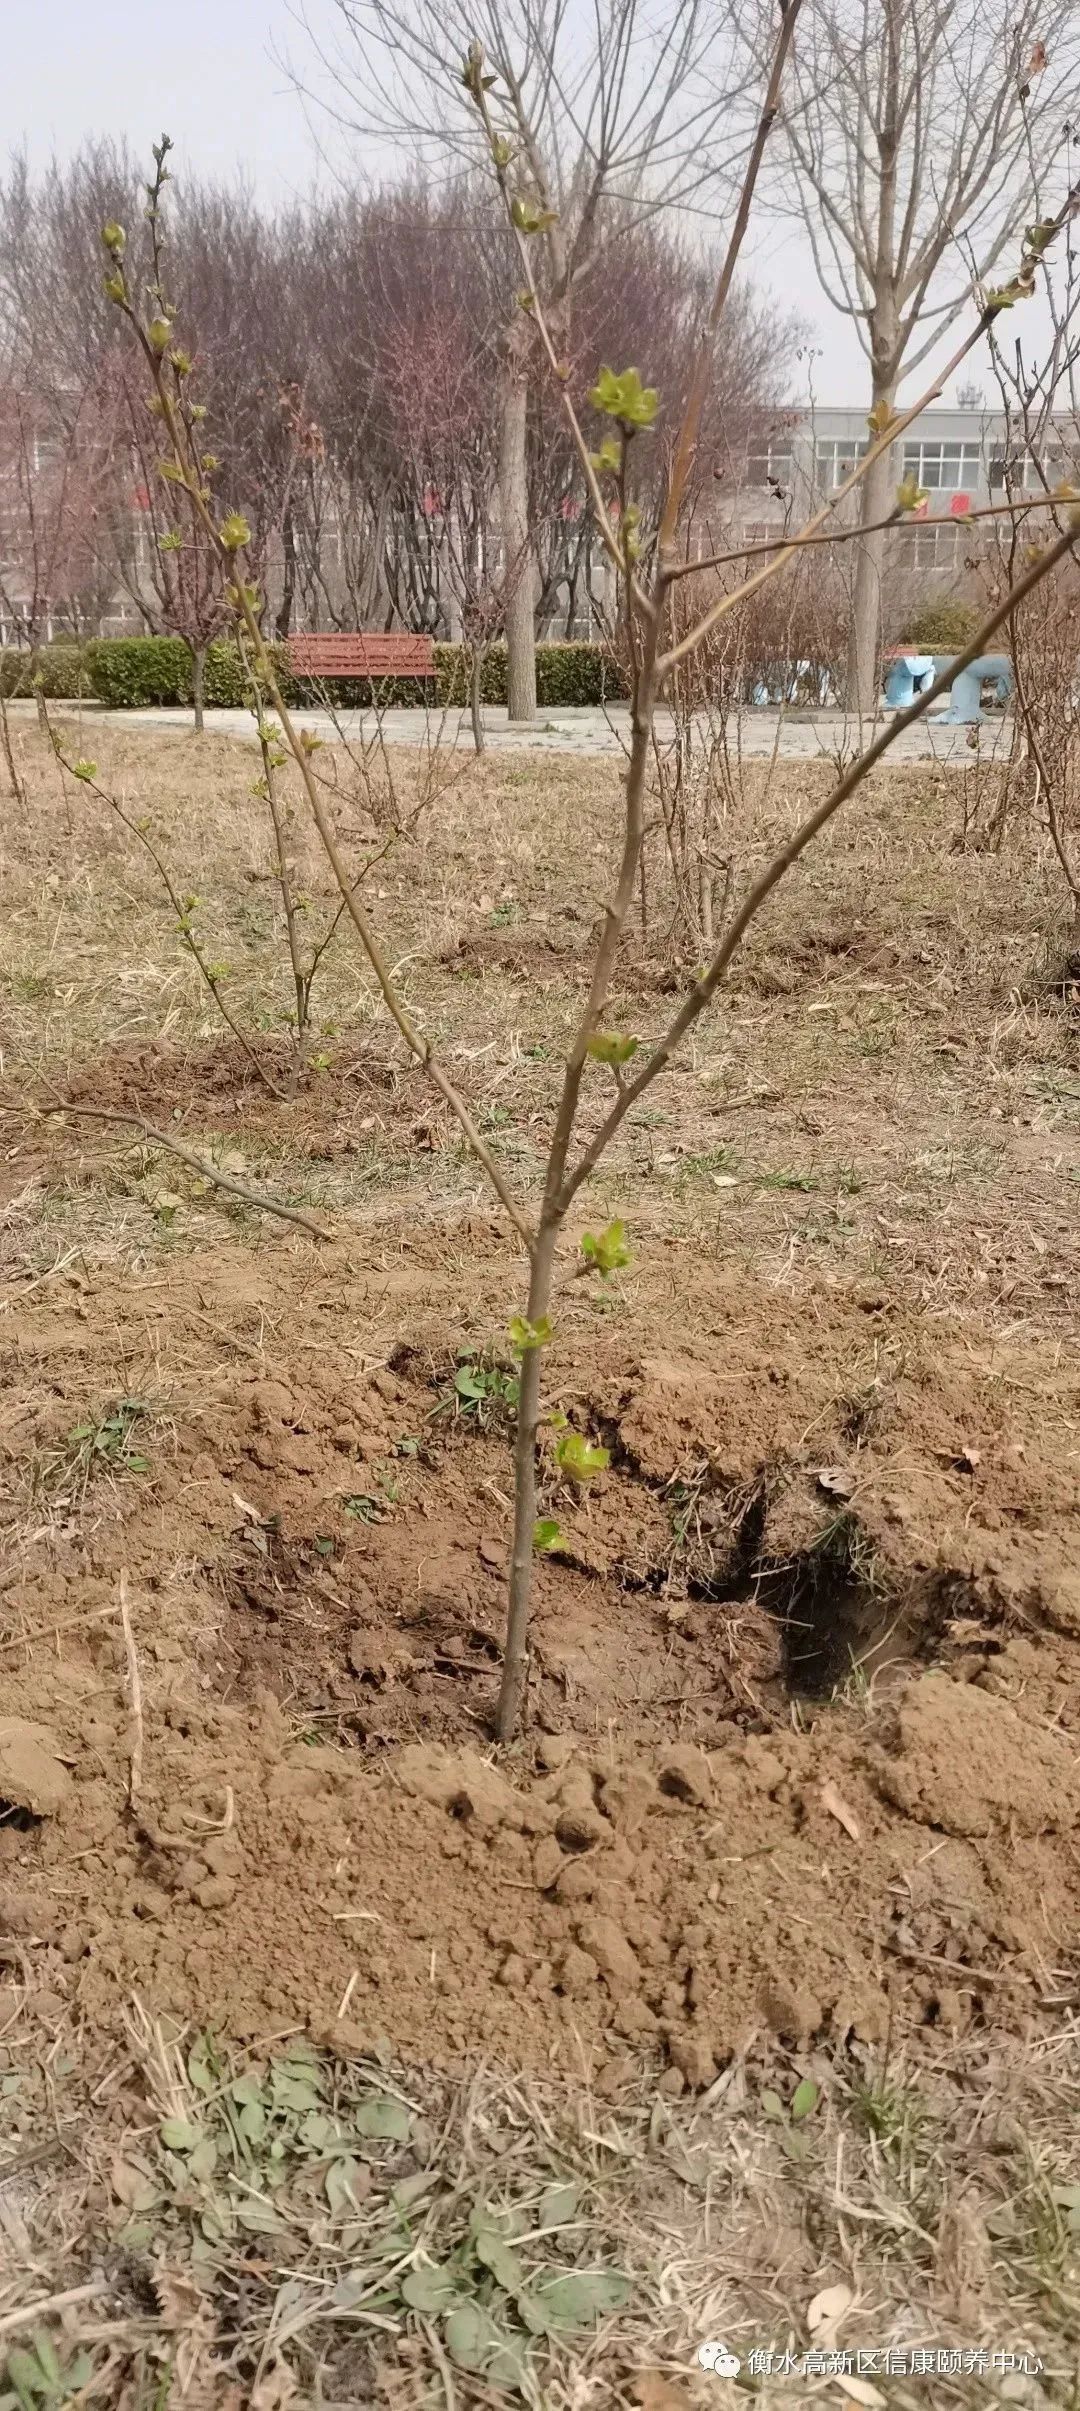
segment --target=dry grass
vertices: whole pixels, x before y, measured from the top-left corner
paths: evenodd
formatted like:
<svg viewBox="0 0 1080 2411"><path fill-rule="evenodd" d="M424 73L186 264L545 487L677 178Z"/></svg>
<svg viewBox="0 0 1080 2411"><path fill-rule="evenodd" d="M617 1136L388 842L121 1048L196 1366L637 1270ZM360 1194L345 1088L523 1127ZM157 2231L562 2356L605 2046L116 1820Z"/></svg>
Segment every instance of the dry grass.
<svg viewBox="0 0 1080 2411"><path fill-rule="evenodd" d="M1076 1270L1074 1196L1080 1169L1080 1101L1073 1006L1047 976L1058 906L1054 864L1021 827L1005 852L955 850L960 813L952 774L931 768L881 773L762 918L720 1003L676 1068L627 1121L589 1212L615 1201L645 1228L758 1265L770 1278L798 1284L804 1272L894 1280L937 1309L971 1297L995 1320L1054 1315ZM2 1047L8 1094L59 1092L117 1049L138 1060L128 1089L149 1113L164 1105L185 1141L272 1184L294 1203L366 1221L381 1194L408 1183L426 1214L453 1215L481 1196L480 1178L421 1076L404 1061L352 942L337 932L316 988L319 1067L302 1097L281 1107L216 1075L223 1049L214 1007L178 940L145 856L83 789L62 788L34 733L19 732L36 809L6 836ZM580 996L583 952L602 896L618 799L615 765L570 759L512 764L458 757L436 802L372 875L372 903L412 1012L436 1041L518 1184L535 1181L561 1053ZM132 813L147 811L184 891L199 892L208 953L232 964L228 993L239 1018L274 1062L292 996L261 810L248 791L253 752L235 739L97 731L100 773ZM59 1144L16 1128L5 1151L8 1258L41 1276L75 1243L131 1266L202 1237L227 1204L201 1201L184 1172L154 1151L72 1126ZM666 899L659 881L650 897L653 937L623 960L612 1018L647 1039L662 1028L670 1003L657 977ZM735 837L744 864L791 823L825 766L786 765ZM334 904L326 873L301 823L293 830L297 880L319 927ZM356 826L355 773L336 766L344 829ZM415 796L415 764L396 772L402 811ZM180 1210L155 1210L162 1190Z"/></svg>
<svg viewBox="0 0 1080 2411"><path fill-rule="evenodd" d="M790 2063L753 2044L697 2103L674 2103L630 2080L613 2096L476 2069L457 2087L384 2058L340 2064L281 2034L244 2054L152 2020L136 2002L119 2048L28 2023L14 2003L2 2036L9 2128L0 2191L6 2270L0 2340L49 2338L66 2379L47 2400L149 2406L385 2402L402 2408L504 2401L508 2386L465 2369L447 2348L447 2306L478 2302L516 2356L515 2391L539 2411L586 2411L586 2406L735 2404L743 2389L697 2370L698 2344L720 2338L742 2358L825 2347L840 2352L956 2350L956 2372L886 2381L877 2398L898 2408L1078 2402L1077 2193L1071 2143L1080 2102L1080 2054L1075 2026L1043 2046L966 2043L908 2073L902 2060ZM575 2269L612 2279L617 2306L531 2336L510 2288L532 2296ZM758 2377L750 2393L768 2411L801 2399L844 2400L827 2378ZM1018 2357L1013 2379L964 2374L963 2350ZM410 2304L416 2272L444 2272L447 2305ZM808 2073L820 2089L809 2115L793 2122L789 2104ZM825 2289L837 2289L827 2331L809 2325L810 2307Z"/></svg>

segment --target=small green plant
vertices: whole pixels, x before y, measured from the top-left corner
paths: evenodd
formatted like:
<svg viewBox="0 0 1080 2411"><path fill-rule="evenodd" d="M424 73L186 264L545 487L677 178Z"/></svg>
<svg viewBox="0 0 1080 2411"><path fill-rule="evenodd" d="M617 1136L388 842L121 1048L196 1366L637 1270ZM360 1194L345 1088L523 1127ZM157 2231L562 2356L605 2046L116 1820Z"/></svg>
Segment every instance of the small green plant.
<svg viewBox="0 0 1080 2411"><path fill-rule="evenodd" d="M519 1393L519 1376L496 1363L488 1363L468 1351L459 1358L449 1391L442 1402L442 1410L482 1427L511 1415L516 1411ZM529 1348L541 1345L541 1340L537 1339L528 1343Z"/></svg>
<svg viewBox="0 0 1080 2411"><path fill-rule="evenodd" d="M13 1001L27 1003L40 1001L55 994L54 983L49 974L27 971L13 971L8 975L6 984Z"/></svg>
<svg viewBox="0 0 1080 2411"><path fill-rule="evenodd" d="M929 2114L900 2075L892 2072L887 2051L880 2068L855 2082L851 2089L851 2100L855 2112L892 2162L901 2168L907 2168L916 2157L920 2137L930 2122Z"/></svg>
<svg viewBox="0 0 1080 2411"><path fill-rule="evenodd" d="M560 1471L576 1485L583 1487L610 1466L610 1451L602 1445L590 1442L578 1432L570 1430L561 1434L556 1441L554 1452L556 1463Z"/></svg>
<svg viewBox="0 0 1080 2411"><path fill-rule="evenodd" d="M69 1430L62 1450L44 1460L39 1469L39 1484L47 1493L81 1497L93 1478L102 1473L143 1475L150 1471L150 1459L136 1443L138 1428L150 1411L144 1401L123 1397L99 1415L89 1415Z"/></svg>
<svg viewBox="0 0 1080 2411"><path fill-rule="evenodd" d="M615 1270L625 1268L632 1261L625 1221L618 1219L613 1221L600 1233L584 1232L581 1242L581 1252L587 1263L605 1279Z"/></svg>
<svg viewBox="0 0 1080 2411"><path fill-rule="evenodd" d="M792 1168L781 1167L774 1170L760 1172L754 1176L755 1186L761 1190L788 1191L811 1193L819 1186L817 1180L811 1172Z"/></svg>
<svg viewBox="0 0 1080 2411"><path fill-rule="evenodd" d="M539 2400L544 2355L626 2304L631 2285L620 2269L577 2263L584 2232L582 2186L556 2176L496 2182L441 2163L423 2114L403 2090L369 2067L323 2057L298 2038L277 2055L237 2066L212 2035L203 2033L185 2051L172 2048L155 2130L123 2172L130 2218L118 2241L129 2250L181 2235L209 2278L255 2238L264 2254L287 2253L298 2230L311 2237L313 2214L330 2250L329 2275L316 2277L328 2319L362 2322L376 2303L382 2325L436 2327L450 2365L498 2387Z"/></svg>
<svg viewBox="0 0 1080 2411"><path fill-rule="evenodd" d="M381 1519L385 1511L386 1500L371 1493L346 1493L342 1498L342 1512L354 1520L366 1523L374 1523Z"/></svg>
<svg viewBox="0 0 1080 2411"><path fill-rule="evenodd" d="M769 2088L763 2090L760 2097L763 2112L776 2126L784 2153L792 2160L805 2161L810 2155L809 2141L802 2129L818 2107L821 2089L812 2078L803 2078L796 2086L787 2104L776 2090Z"/></svg>
<svg viewBox="0 0 1080 2411"><path fill-rule="evenodd" d="M7 2352L3 2367L3 2389L0 2393L0 2411L60 2411L60 2407L82 2399L94 2376L94 2362L86 2352L79 2350L62 2362L52 2340L44 2330L35 2330L27 2347L14 2346Z"/></svg>

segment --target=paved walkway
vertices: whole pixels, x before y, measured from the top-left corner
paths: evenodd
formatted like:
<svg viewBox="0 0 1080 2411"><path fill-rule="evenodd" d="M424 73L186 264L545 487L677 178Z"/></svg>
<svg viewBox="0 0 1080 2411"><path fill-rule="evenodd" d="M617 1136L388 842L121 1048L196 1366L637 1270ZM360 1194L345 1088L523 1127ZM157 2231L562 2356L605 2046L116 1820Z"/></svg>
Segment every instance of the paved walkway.
<svg viewBox="0 0 1080 2411"><path fill-rule="evenodd" d="M628 707L617 704L606 711L589 707L539 713L535 724L510 723L504 708L488 708L483 716L487 742L493 751L617 756L625 750L629 734ZM744 711L740 728L733 723L729 743L746 758L767 758L775 748L784 759L834 759L841 750L847 760L859 748L859 723L837 711L808 714L750 707ZM472 747L472 732L467 712L396 708L383 714L387 742L415 747L439 733L443 744ZM969 731L930 715L898 738L889 755L892 760L962 760L967 756ZM75 711L94 723L190 730L192 714L185 708L159 707L113 712L91 701L78 705L53 704L54 714ZM208 730L252 738L251 714L235 708L207 712ZM1008 747L1011 724L1006 714L996 714L979 726L980 746L984 757ZM375 736L375 714L350 710L339 714L340 733L351 740ZM297 724L332 740L335 724L326 712L304 709L293 713ZM660 709L656 724L661 739L674 735L670 713ZM32 702L10 705L18 715L35 711ZM862 734L866 742L874 732L867 723Z"/></svg>

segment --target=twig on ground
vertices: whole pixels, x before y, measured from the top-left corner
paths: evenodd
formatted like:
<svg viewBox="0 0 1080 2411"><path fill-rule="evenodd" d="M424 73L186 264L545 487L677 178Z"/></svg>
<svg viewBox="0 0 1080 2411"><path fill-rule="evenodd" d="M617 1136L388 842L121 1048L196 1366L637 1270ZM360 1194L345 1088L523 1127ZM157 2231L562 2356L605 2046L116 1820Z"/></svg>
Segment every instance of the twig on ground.
<svg viewBox="0 0 1080 2411"><path fill-rule="evenodd" d="M50 1641L61 1633L120 1612L118 1601L105 1606L82 1612L45 1627L39 1632L13 1636L0 1640L0 1654L21 1647L30 1648L44 1641Z"/></svg>
<svg viewBox="0 0 1080 2411"><path fill-rule="evenodd" d="M153 1142L172 1152L200 1176L254 1209L297 1224L323 1243L331 1236L324 1226L302 1208L290 1206L267 1193L247 1188L138 1114L82 1104L64 1098L48 1104L35 1099L22 1108L0 1103L0 1112L13 1114L30 1111L43 1115L68 1113L134 1129Z"/></svg>
<svg viewBox="0 0 1080 2411"><path fill-rule="evenodd" d="M77 2303L99 2298L106 2290L105 2280L99 2277L83 2285L40 2297L0 2316L0 2336L31 2325L54 2312Z"/></svg>
<svg viewBox="0 0 1080 2411"><path fill-rule="evenodd" d="M142 1688L128 1599L126 1569L121 1569L119 1577L119 1604L128 1668L132 1731L129 1765L128 1802L133 1811L137 1808L141 1787L143 1744Z"/></svg>

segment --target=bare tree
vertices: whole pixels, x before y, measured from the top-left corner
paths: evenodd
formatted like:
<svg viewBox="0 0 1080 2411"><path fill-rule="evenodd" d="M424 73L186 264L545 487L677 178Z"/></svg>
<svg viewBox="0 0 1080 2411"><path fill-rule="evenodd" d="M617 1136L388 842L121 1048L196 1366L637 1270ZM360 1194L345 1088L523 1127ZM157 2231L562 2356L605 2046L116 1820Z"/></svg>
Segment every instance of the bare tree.
<svg viewBox="0 0 1080 2411"><path fill-rule="evenodd" d="M930 358L950 324L986 286L1029 198L1076 105L1079 52L1077 15L1069 0L865 0L819 0L805 22L784 121L798 202L823 290L832 304L853 322L870 365L871 429L887 427L901 379ZM864 534L857 548L849 661L849 700L862 714L873 710L877 693L884 531ZM886 518L896 478L887 450L873 462L861 486L863 528Z"/></svg>
<svg viewBox="0 0 1080 2411"><path fill-rule="evenodd" d="M597 0L586 21L567 10L562 0L465 0L335 0L339 40L331 49L307 26L318 68L299 85L339 123L381 145L397 136L423 157L473 165L486 154L461 68L464 56L481 41L491 97L493 136L506 163L518 162L514 226L531 237L529 268L535 295L568 374L572 313L576 296L615 222L622 240L630 223L716 190L731 154L739 98L734 79L721 73L722 21L706 0L674 0L668 11L652 12L642 0ZM512 302L510 284L508 277L500 350L498 478L511 719L535 718L536 565L529 510L529 398L533 359L528 312ZM493 213L490 240L502 249L507 229Z"/></svg>
<svg viewBox="0 0 1080 2411"><path fill-rule="evenodd" d="M992 592L1011 585L1019 568L1066 524L1080 488L1080 263L1071 238L1048 263L1044 286L1047 322L1041 341L1017 335L1009 346L991 334L991 358L1004 416L1004 439L991 473L1013 507L994 524L991 546L981 565ZM1018 792L1037 823L1050 837L1068 895L1069 926L1064 974L1072 984L1080 964L1080 581L1074 561L1047 591L1040 588L1011 613L1006 627L1015 678L1014 739L1010 773L996 807L995 832L1001 830L1013 793Z"/></svg>
<svg viewBox="0 0 1080 2411"><path fill-rule="evenodd" d="M536 1514L542 1398L541 1357L554 1338L551 1310L558 1248L572 1204L627 1118L712 1002L748 929L783 880L902 732L916 723L1044 579L1069 557L1080 535L1080 507L994 605L966 648L838 774L831 788L721 909L712 951L654 1042L605 1026L622 940L638 888L658 700L681 664L705 646L720 622L821 537L832 503L772 546L736 589L723 589L682 634L673 626L673 593L680 578L700 578L710 564L685 557L684 516L705 418L713 364L795 31L801 0L782 0L758 121L666 475L659 524L648 534L632 495L632 454L659 418L660 398L634 367L601 369L589 401L609 431L595 452L589 444L563 374L565 364L530 275L530 247L544 232L520 224L520 166L507 157L481 44L470 43L464 76L525 273L529 319L561 402L602 542L618 581L632 680L631 722L622 795L622 834L579 1016L567 1046L538 1205L515 1192L515 1183L426 1034L415 1023L345 855L304 738L285 700L245 568L250 529L242 510L230 510L217 524L200 466L202 437L156 279L148 321L126 271L124 229L110 224L103 230L111 295L132 333L161 413L166 468L217 554L224 590L280 734L280 750L291 755L347 914L401 1039L453 1115L527 1252L527 1309L511 1321L510 1336L522 1359L515 1451L514 1527L504 1667L497 1717L500 1739L516 1732L527 1685L529 1608L534 1555L558 1539L557 1520ZM608 1453L560 1417L551 1461L556 1479L580 1485L604 1468ZM1077 194L1070 191L1056 217L1028 230L1016 283L1033 286L1045 252L1076 212ZM585 1266L603 1277L630 1260L624 1224L619 1219L581 1241ZM948 366L954 374L1009 302L989 296ZM839 492L848 493L892 439L886 428ZM164 140L150 210L155 226ZM899 421L898 432L925 404L921 397Z"/></svg>

